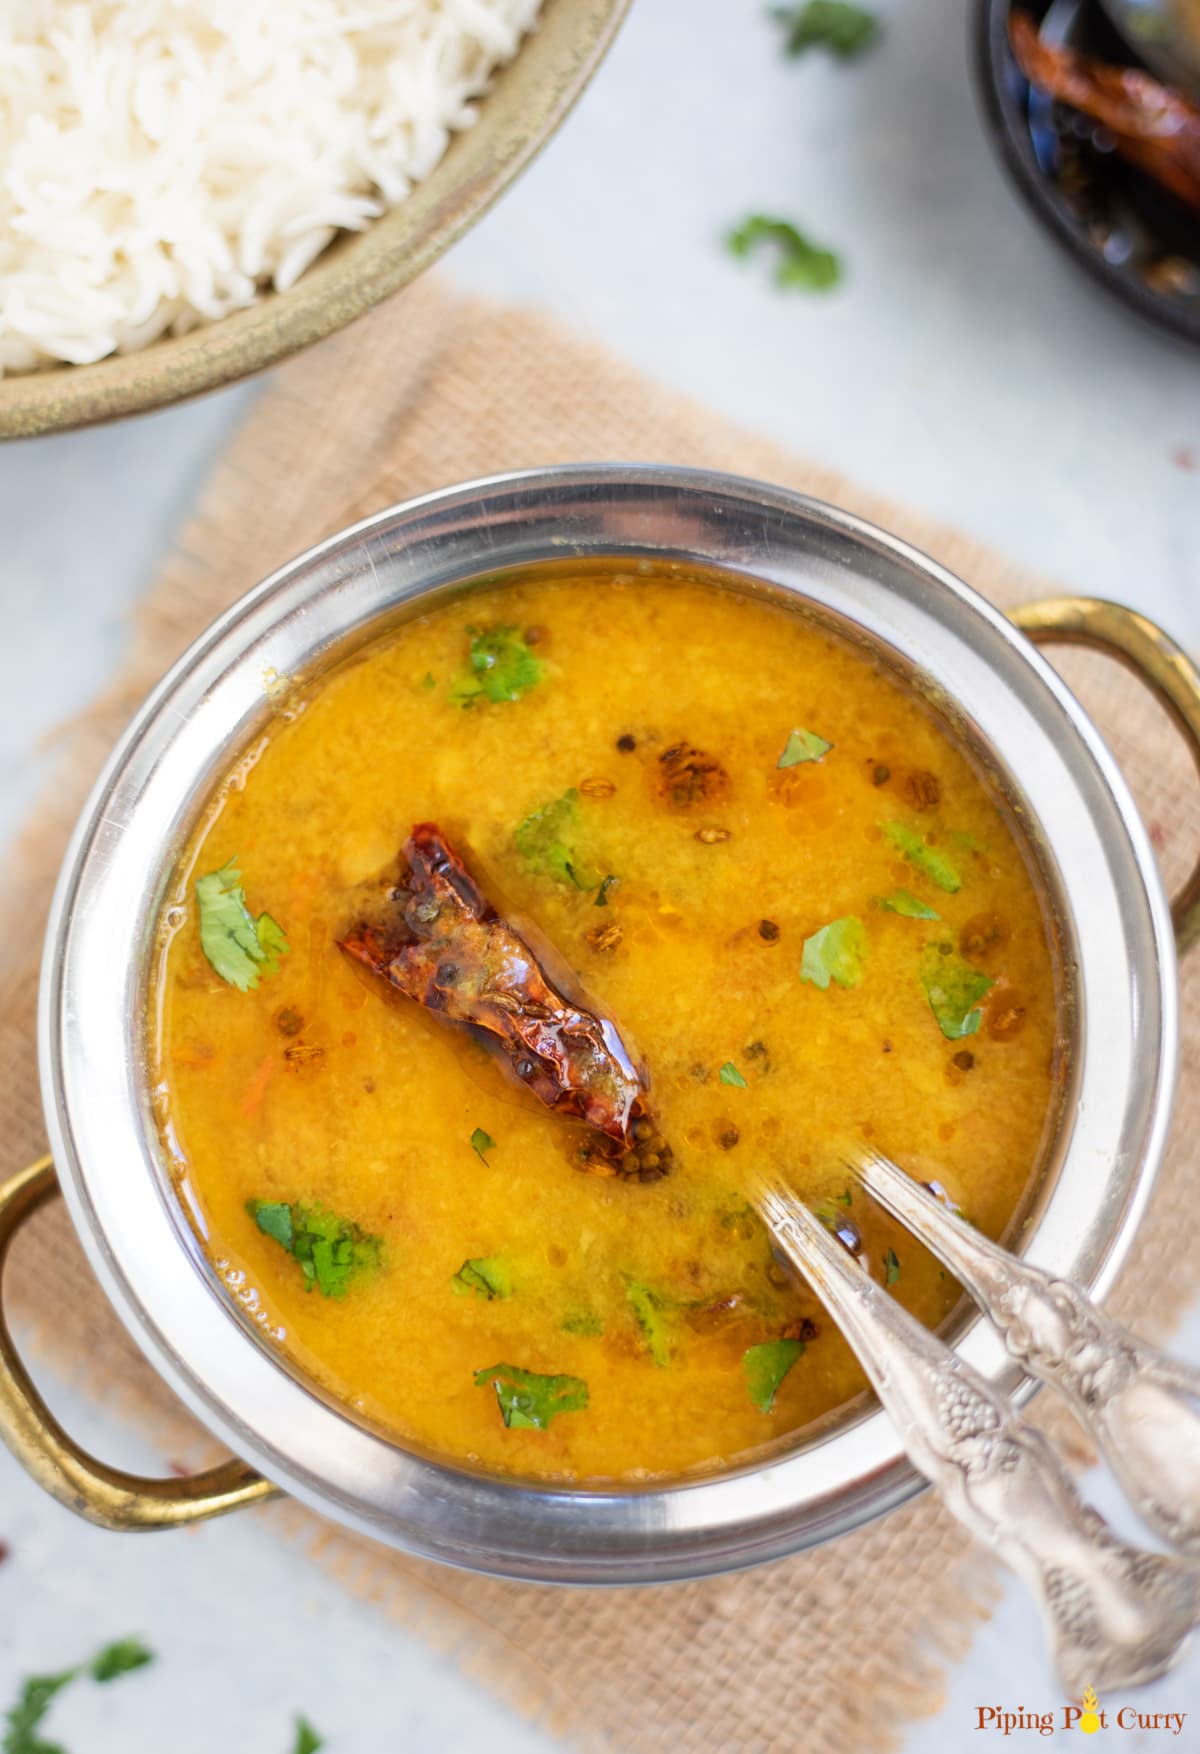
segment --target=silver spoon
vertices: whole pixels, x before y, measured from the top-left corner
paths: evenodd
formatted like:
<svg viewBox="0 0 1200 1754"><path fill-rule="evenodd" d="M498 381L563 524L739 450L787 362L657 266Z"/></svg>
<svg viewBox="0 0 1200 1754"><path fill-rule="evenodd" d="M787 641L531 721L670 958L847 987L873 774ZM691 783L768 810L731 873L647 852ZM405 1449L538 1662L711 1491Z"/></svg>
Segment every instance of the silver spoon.
<svg viewBox="0 0 1200 1754"><path fill-rule="evenodd" d="M777 1246L817 1292L854 1348L915 1465L938 1490L951 1513L1023 1578L1040 1603L1061 1682L1071 1696L1090 1686L1104 1692L1137 1685L1162 1675L1177 1661L1191 1633L1200 1603L1200 1574L1184 1562L1135 1547L1119 1538L1098 1513L1083 1502L1066 1468L1045 1437L1021 1418L1002 1394L889 1296L785 1187L764 1186L757 1203Z"/></svg>

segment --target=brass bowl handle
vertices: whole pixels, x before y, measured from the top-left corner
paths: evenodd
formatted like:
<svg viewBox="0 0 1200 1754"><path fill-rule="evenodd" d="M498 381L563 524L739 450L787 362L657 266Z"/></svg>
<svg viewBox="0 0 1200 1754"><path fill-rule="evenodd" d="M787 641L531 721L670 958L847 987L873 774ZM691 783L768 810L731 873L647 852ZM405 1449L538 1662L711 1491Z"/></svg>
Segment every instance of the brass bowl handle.
<svg viewBox="0 0 1200 1754"><path fill-rule="evenodd" d="M17 1353L0 1304L0 1438L35 1481L64 1506L94 1524L115 1531L141 1531L184 1526L264 1501L279 1490L236 1458L196 1475L163 1479L142 1478L111 1467L89 1456L64 1432L39 1395ZM9 1247L24 1222L60 1190L53 1165L47 1155L0 1186L0 1292Z"/></svg>
<svg viewBox="0 0 1200 1754"><path fill-rule="evenodd" d="M1012 621L1036 644L1069 644L1099 650L1121 663L1145 684L1164 707L1188 743L1195 766L1200 775L1200 671L1190 657L1154 622L1125 606L1104 600L1066 596L1037 601L1010 612ZM1200 939L1200 861L1171 905L1178 949L1182 955Z"/></svg>

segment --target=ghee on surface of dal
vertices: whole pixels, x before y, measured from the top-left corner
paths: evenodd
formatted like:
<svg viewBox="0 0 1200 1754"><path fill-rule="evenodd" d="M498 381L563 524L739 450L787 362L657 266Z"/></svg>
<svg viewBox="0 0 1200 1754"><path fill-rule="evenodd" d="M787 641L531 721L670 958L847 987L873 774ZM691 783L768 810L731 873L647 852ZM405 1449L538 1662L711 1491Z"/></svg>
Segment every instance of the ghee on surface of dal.
<svg viewBox="0 0 1200 1754"><path fill-rule="evenodd" d="M955 1283L836 1169L839 1142L862 1137L942 1187L987 1234L1000 1234L1022 1201L1055 1120L1063 1080L1055 951L1040 895L1005 809L945 724L880 660L818 620L699 582L593 574L573 580L530 575L450 602L395 629L290 695L214 798L181 861L165 906L150 1017L151 1072L161 1134L183 1198L227 1292L289 1362L358 1417L421 1449L473 1465L562 1480L630 1479L729 1462L806 1425L864 1386L854 1358L810 1293L781 1272L745 1199L757 1171L782 1172L833 1221L857 1226L867 1268L926 1323L937 1324L957 1300ZM400 843L424 819L443 826L503 915L534 923L651 1071L650 1103L675 1155L668 1177L648 1186L581 1172L577 1153L587 1131L517 1088L487 1049L352 964L335 943L355 917L360 886L396 872ZM236 858L251 915L270 913L291 945L276 971L244 993L216 974L200 947L195 881ZM247 1208L256 1201L319 1205L381 1240L380 1260L325 1297ZM519 700L460 702L474 629L527 631L543 673ZM589 1404L537 1429L504 1426L495 1388L474 1374L498 1363L586 1381ZM520 823L573 788L578 884L530 866L515 844ZM805 940L846 917L858 919L846 985L801 980ZM941 966L994 981L953 1040L942 1031L928 997ZM715 758L729 780L722 796L697 798L663 783L663 754L682 742ZM748 1348L784 1337L803 1341L768 1413L752 1400L743 1361ZM454 1281L466 1260L499 1261L504 1296ZM778 766L794 730L830 744L826 754ZM901 894L937 919L882 906ZM616 876L598 907L597 875Z"/></svg>

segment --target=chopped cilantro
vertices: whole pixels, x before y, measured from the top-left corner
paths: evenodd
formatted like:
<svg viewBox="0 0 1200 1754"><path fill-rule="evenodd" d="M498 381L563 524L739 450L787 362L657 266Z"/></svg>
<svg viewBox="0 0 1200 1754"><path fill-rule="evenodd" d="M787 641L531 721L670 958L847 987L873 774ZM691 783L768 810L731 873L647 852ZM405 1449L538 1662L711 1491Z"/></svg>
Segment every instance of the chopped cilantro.
<svg viewBox="0 0 1200 1754"><path fill-rule="evenodd" d="M530 813L515 831L516 849L532 870L585 890L595 889L601 882L600 873L579 858L575 846L578 829L577 792L573 787L556 801Z"/></svg>
<svg viewBox="0 0 1200 1754"><path fill-rule="evenodd" d="M855 916L846 916L831 922L804 941L800 973L800 979L826 990L832 981L845 988L857 986L861 982L866 948L866 934L862 921Z"/></svg>
<svg viewBox="0 0 1200 1754"><path fill-rule="evenodd" d="M779 257L775 271L776 285L785 290L825 291L839 281L841 270L839 259L833 252L815 245L788 221L759 214L749 216L729 233L726 241L730 252L737 257L746 259L761 243L769 241L779 246Z"/></svg>
<svg viewBox="0 0 1200 1754"><path fill-rule="evenodd" d="M89 1665L89 1672L95 1681L105 1683L153 1662L154 1656L147 1646L135 1638L125 1638L109 1645L99 1652Z"/></svg>
<svg viewBox="0 0 1200 1754"><path fill-rule="evenodd" d="M961 887L961 878L953 863L943 854L926 844L922 834L897 821L883 825L883 833L909 862L931 879L938 887L949 893L957 893Z"/></svg>
<svg viewBox="0 0 1200 1754"><path fill-rule="evenodd" d="M268 913L260 914L256 920L248 910L235 857L230 859L223 867L198 879L195 886L202 951L218 975L242 992L257 987L260 974L272 974L278 970L280 958L289 948L285 934Z"/></svg>
<svg viewBox="0 0 1200 1754"><path fill-rule="evenodd" d="M296 1718L296 1735L292 1754L316 1754L325 1744L324 1738L318 1733L303 1715Z"/></svg>
<svg viewBox="0 0 1200 1754"><path fill-rule="evenodd" d="M451 685L451 699L467 708L483 697L494 703L517 701L543 678L545 666L530 650L516 627L502 626L489 629L467 629L471 636L468 665Z"/></svg>
<svg viewBox="0 0 1200 1754"><path fill-rule="evenodd" d="M949 1040L958 1040L976 1033L981 1023L980 1003L994 984L990 978L961 958L948 947L933 946L926 952L922 962L922 982L930 1007L942 1033Z"/></svg>
<svg viewBox="0 0 1200 1754"><path fill-rule="evenodd" d="M663 1314L666 1302L649 1287L637 1282L627 1284L626 1294L647 1343L648 1350L656 1366L664 1369L670 1362L671 1344Z"/></svg>
<svg viewBox="0 0 1200 1754"><path fill-rule="evenodd" d="M480 1159L487 1165L486 1151L496 1148L496 1142L482 1127L476 1127L470 1137L470 1146Z"/></svg>
<svg viewBox="0 0 1200 1754"><path fill-rule="evenodd" d="M364 1271L378 1267L382 1257L382 1240L367 1234L354 1222L336 1217L318 1205L308 1206L301 1203L250 1201L247 1207L259 1228L292 1255L302 1269L308 1292L315 1287L328 1297L343 1298L350 1281Z"/></svg>
<svg viewBox="0 0 1200 1754"><path fill-rule="evenodd" d="M906 889L898 889L882 899L881 904L884 909L906 918L924 920L940 920L939 913Z"/></svg>
<svg viewBox="0 0 1200 1754"><path fill-rule="evenodd" d="M751 1346L743 1355L743 1366L748 1392L753 1403L762 1413L770 1413L778 1390L789 1371L805 1350L804 1342L792 1339L780 1339Z"/></svg>
<svg viewBox="0 0 1200 1754"><path fill-rule="evenodd" d="M836 1202L848 1208L851 1207L853 1198L851 1188L846 1188L842 1192L835 1195Z"/></svg>
<svg viewBox="0 0 1200 1754"><path fill-rule="evenodd" d="M777 762L777 768L785 769L798 764L810 762L818 762L835 746L815 733L797 728L790 732L784 749Z"/></svg>
<svg viewBox="0 0 1200 1754"><path fill-rule="evenodd" d="M504 1425L509 1428L546 1429L554 1417L562 1413L585 1410L589 1404L587 1383L571 1375L544 1375L504 1363L499 1363L475 1373L474 1382L477 1387L494 1386Z"/></svg>
<svg viewBox="0 0 1200 1754"><path fill-rule="evenodd" d="M599 887L594 903L595 907L603 907L608 905L608 893L611 888L619 883L619 877L610 874L604 878Z"/></svg>
<svg viewBox="0 0 1200 1754"><path fill-rule="evenodd" d="M60 1691L74 1680L80 1672L77 1667L57 1674L30 1677L24 1683L16 1704L6 1714L6 1728L2 1745L4 1754L65 1754L59 1745L45 1742L36 1734L53 1700Z"/></svg>
<svg viewBox="0 0 1200 1754"><path fill-rule="evenodd" d="M602 1318L594 1312L584 1310L568 1314L561 1323L562 1331L576 1335L587 1337L595 1337L604 1333L604 1324Z"/></svg>
<svg viewBox="0 0 1200 1754"><path fill-rule="evenodd" d="M803 4L775 9L773 16L785 29L785 51L790 56L798 56L813 46L825 46L839 59L852 59L873 44L879 34L879 21L873 13L846 0L808 0Z"/></svg>
<svg viewBox="0 0 1200 1754"><path fill-rule="evenodd" d="M436 688L436 681L432 672L426 672L421 685L426 690Z"/></svg>
<svg viewBox="0 0 1200 1754"><path fill-rule="evenodd" d="M721 1067L718 1074L719 1080L722 1084L738 1088L747 1088L747 1081L732 1061L727 1061Z"/></svg>
<svg viewBox="0 0 1200 1754"><path fill-rule="evenodd" d="M453 1275L452 1282L456 1294L463 1295L473 1292L489 1300L506 1298L511 1295L513 1289L510 1269L502 1257L483 1257L465 1260L458 1272Z"/></svg>
<svg viewBox="0 0 1200 1754"><path fill-rule="evenodd" d="M894 1250L889 1247L884 1256L884 1263L886 1284L890 1286L897 1281L900 1275L900 1262Z"/></svg>

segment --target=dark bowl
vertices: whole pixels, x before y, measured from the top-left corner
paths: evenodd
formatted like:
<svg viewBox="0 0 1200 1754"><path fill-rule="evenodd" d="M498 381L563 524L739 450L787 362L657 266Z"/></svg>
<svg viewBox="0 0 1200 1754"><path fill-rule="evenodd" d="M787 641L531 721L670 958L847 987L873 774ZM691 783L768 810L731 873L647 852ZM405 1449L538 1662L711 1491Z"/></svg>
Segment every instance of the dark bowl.
<svg viewBox="0 0 1200 1754"><path fill-rule="evenodd" d="M1200 217L1146 174L1120 158L1099 125L1032 89L1015 61L1007 33L1014 0L978 0L975 25L974 64L986 131L1020 194L1040 221L1088 274L1145 319L1195 344L1200 344ZM1054 5L1055 37L1079 52L1115 64L1138 65L1137 58L1108 21L1097 0L1019 0L1040 25Z"/></svg>

